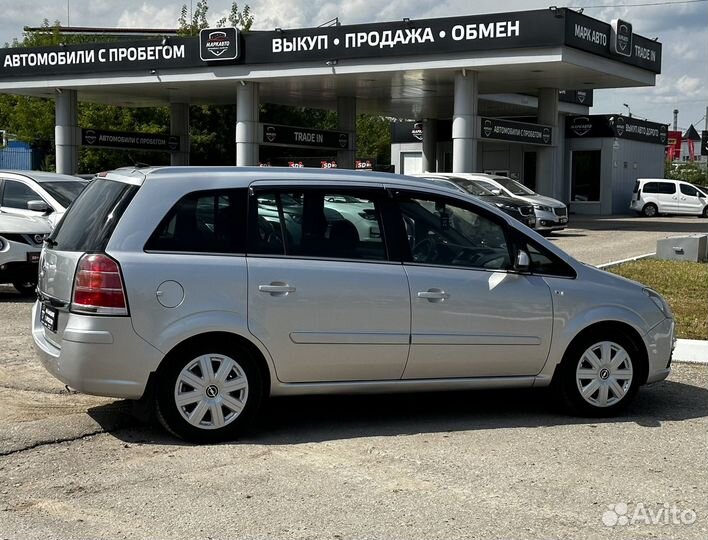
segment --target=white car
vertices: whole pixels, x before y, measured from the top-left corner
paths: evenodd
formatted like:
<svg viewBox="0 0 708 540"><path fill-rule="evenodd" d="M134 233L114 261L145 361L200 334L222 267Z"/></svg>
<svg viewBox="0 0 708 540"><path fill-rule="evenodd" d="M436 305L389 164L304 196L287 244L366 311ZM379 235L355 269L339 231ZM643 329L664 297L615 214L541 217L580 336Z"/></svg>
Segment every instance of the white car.
<svg viewBox="0 0 708 540"><path fill-rule="evenodd" d="M695 215L708 218L708 189L704 187L699 187L686 182L669 179L637 179L634 187L632 200L630 204L631 209L647 217L653 217L659 214L678 214Z"/></svg>
<svg viewBox="0 0 708 540"><path fill-rule="evenodd" d="M88 181L77 177L49 172L28 171L0 170L0 214L4 214L28 217L45 217L53 228L59 220L73 200L77 197L88 183Z"/></svg>
<svg viewBox="0 0 708 540"><path fill-rule="evenodd" d="M535 229L542 234L546 234L566 228L568 223L568 210L566 205L560 201L537 193L520 183L507 177L477 173L455 173L455 176L471 179L496 194L502 195L526 202L533 205L536 218Z"/></svg>
<svg viewBox="0 0 708 540"><path fill-rule="evenodd" d="M0 215L0 283L11 283L20 293L29 295L34 293L37 283L39 258L45 236L51 232L51 228L45 219L28 217Z"/></svg>

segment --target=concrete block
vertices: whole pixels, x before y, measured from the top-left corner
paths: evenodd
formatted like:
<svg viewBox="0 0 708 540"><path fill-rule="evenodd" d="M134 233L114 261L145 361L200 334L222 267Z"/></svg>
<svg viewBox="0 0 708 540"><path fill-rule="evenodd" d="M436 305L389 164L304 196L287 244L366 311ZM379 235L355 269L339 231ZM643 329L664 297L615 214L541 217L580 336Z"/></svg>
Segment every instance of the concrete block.
<svg viewBox="0 0 708 540"><path fill-rule="evenodd" d="M708 262L708 234L695 234L693 235L666 238L657 240L656 259L687 261L696 262Z"/></svg>

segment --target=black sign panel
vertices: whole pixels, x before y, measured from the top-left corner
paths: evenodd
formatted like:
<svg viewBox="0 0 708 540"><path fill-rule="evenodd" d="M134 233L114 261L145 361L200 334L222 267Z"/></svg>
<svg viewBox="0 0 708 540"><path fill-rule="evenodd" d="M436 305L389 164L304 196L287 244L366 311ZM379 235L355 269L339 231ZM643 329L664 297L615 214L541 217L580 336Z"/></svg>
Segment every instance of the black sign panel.
<svg viewBox="0 0 708 540"><path fill-rule="evenodd" d="M177 151L180 147L180 136L147 133L125 132L90 129L82 129L82 145L89 147L94 147L143 150L156 151Z"/></svg>
<svg viewBox="0 0 708 540"><path fill-rule="evenodd" d="M615 54L627 57L632 57L632 25L628 22L621 19L617 19L612 22L611 29L611 49Z"/></svg>
<svg viewBox="0 0 708 540"><path fill-rule="evenodd" d="M238 58L240 50L239 43L239 33L237 29L232 27L208 29L202 29L199 36L200 56L201 60L208 62L215 61L230 61Z"/></svg>
<svg viewBox="0 0 708 540"><path fill-rule="evenodd" d="M593 105L593 89L587 90L561 90L559 93L559 101L578 104L590 107Z"/></svg>
<svg viewBox="0 0 708 540"><path fill-rule="evenodd" d="M297 146L336 149L339 150L349 148L349 135L345 132L326 131L306 128L264 124L262 142L266 144L286 146Z"/></svg>
<svg viewBox="0 0 708 540"><path fill-rule="evenodd" d="M612 27L608 24L586 16L571 10L565 10L565 44L588 52L617 60L657 73L661 73L662 44L634 34L631 25L625 21L616 21L623 26L616 34L619 53L613 50L613 36Z"/></svg>
<svg viewBox="0 0 708 540"><path fill-rule="evenodd" d="M343 59L392 57L408 55L432 55L508 49L569 46L659 73L661 65L661 44L636 35L631 35L630 56L621 56L610 50L611 26L571 10L561 8L553 11L547 9L530 11L356 25L271 31L251 31L241 34L232 28L204 29L198 38L167 37L161 40L81 44L53 47L0 49L0 77L63 75L77 73L97 73L144 70L154 75L162 69L194 68L225 61L250 64L314 61L330 62L330 66Z"/></svg>
<svg viewBox="0 0 708 540"><path fill-rule="evenodd" d="M573 138L614 137L624 139L663 145L668 143L668 125L617 115L588 115L586 116L570 116L566 118L566 137Z"/></svg>
<svg viewBox="0 0 708 540"><path fill-rule="evenodd" d="M393 122L391 125L391 137L392 143L420 143L423 139L423 122L420 121L416 122Z"/></svg>
<svg viewBox="0 0 708 540"><path fill-rule="evenodd" d="M701 148L701 155L704 156L708 156L708 131L703 130L705 131L702 131Z"/></svg>
<svg viewBox="0 0 708 540"><path fill-rule="evenodd" d="M482 139L490 139L503 140L522 143L545 145L552 145L552 128L548 126L513 121L494 118L487 118L483 117L480 119L481 127L480 135Z"/></svg>

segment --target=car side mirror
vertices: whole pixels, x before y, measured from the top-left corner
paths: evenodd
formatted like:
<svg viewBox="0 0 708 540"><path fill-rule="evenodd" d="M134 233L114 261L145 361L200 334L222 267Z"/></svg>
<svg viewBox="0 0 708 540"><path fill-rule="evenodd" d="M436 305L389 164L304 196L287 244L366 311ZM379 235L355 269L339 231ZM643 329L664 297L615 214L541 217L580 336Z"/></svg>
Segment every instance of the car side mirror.
<svg viewBox="0 0 708 540"><path fill-rule="evenodd" d="M514 270L520 272L529 272L531 264L530 258L527 252L523 250L518 250L515 261L514 266Z"/></svg>
<svg viewBox="0 0 708 540"><path fill-rule="evenodd" d="M49 205L45 201L41 200L32 200L27 202L27 209L32 211L43 212L49 213L50 209Z"/></svg>

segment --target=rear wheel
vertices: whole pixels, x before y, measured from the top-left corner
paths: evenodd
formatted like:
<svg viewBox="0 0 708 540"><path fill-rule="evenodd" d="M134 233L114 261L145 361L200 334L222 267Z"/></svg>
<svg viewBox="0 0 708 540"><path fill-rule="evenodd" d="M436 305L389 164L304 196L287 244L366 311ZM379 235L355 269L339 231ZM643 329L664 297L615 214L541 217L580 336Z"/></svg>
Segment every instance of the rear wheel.
<svg viewBox="0 0 708 540"><path fill-rule="evenodd" d="M155 398L158 420L173 434L184 439L196 442L216 442L234 438L255 413L260 403L262 395L262 380L259 370L250 354L242 349L224 344L210 344L202 343L178 351L159 374Z"/></svg>
<svg viewBox="0 0 708 540"><path fill-rule="evenodd" d="M17 281L13 282L13 286L18 292L24 296L30 296L35 294L37 285L37 280L26 280L24 281Z"/></svg>
<svg viewBox="0 0 708 540"><path fill-rule="evenodd" d="M562 364L559 383L560 396L565 406L571 413L587 416L603 417L615 415L631 402L638 390L642 365L639 352L634 344L623 336L594 334L586 336L578 340L568 350Z"/></svg>
<svg viewBox="0 0 708 540"><path fill-rule="evenodd" d="M658 209L656 205L652 203L649 203L644 206L642 213L645 217L655 217L658 213Z"/></svg>

